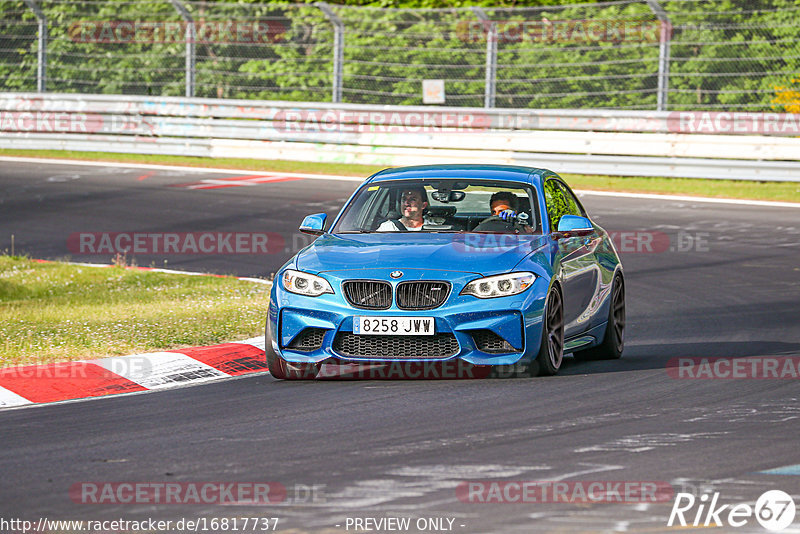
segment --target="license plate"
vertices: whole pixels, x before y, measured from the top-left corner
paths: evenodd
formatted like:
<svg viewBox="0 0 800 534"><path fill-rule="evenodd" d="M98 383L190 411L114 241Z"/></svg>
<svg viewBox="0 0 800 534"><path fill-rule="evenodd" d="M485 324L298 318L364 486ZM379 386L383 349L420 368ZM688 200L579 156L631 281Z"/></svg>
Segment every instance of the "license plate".
<svg viewBox="0 0 800 534"><path fill-rule="evenodd" d="M435 335L434 321L434 317L376 317L354 316L353 333L363 335Z"/></svg>

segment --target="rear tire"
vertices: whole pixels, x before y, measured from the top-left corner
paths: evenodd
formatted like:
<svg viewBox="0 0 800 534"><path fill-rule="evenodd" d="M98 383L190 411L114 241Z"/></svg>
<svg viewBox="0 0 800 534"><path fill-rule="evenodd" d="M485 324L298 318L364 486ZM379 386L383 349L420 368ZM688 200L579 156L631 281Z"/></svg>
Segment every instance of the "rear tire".
<svg viewBox="0 0 800 534"><path fill-rule="evenodd" d="M530 369L532 375L545 376L555 375L559 370L563 360L564 338L563 309L563 299L558 285L554 285L547 296L546 303L543 313L541 346L538 354Z"/></svg>
<svg viewBox="0 0 800 534"><path fill-rule="evenodd" d="M624 348L625 312L625 294L624 281L621 275L616 274L612 287L607 325L601 345L587 349L573 352L574 359L583 361L620 359Z"/></svg>

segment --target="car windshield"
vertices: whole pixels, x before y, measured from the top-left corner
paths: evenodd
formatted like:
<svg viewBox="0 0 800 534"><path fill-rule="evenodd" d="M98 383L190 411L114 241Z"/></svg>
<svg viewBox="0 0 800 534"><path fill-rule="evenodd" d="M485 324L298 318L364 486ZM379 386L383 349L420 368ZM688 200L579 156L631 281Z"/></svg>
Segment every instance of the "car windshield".
<svg viewBox="0 0 800 534"><path fill-rule="evenodd" d="M414 231L443 233L457 232L520 233L532 234L540 232L538 203L534 189L528 185L512 182L469 179L422 179L416 180L389 181L367 184L360 189L347 206L342 216L332 230L333 233L373 233Z"/></svg>

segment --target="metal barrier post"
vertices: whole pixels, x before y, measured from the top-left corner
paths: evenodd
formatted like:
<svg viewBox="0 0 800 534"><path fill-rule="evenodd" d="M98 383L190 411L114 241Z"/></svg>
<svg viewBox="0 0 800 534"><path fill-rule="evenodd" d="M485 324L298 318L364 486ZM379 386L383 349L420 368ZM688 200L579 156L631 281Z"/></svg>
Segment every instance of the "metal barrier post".
<svg viewBox="0 0 800 534"><path fill-rule="evenodd" d="M186 42L185 81L185 97L190 98L195 95L195 52L196 30L195 23L192 16L180 0L170 0L173 6L187 24L185 35Z"/></svg>
<svg viewBox="0 0 800 534"><path fill-rule="evenodd" d="M325 2L316 2L314 5L320 9L332 24L334 28L333 65L332 98L332 103L340 103L342 99L343 73L343 61L344 35L345 27L341 20L333 11L330 5Z"/></svg>
<svg viewBox="0 0 800 534"><path fill-rule="evenodd" d="M660 36L658 74L657 111L666 111L668 105L669 71L670 46L672 27L668 15L661 5L655 0L646 0L646 2L660 22Z"/></svg>
<svg viewBox="0 0 800 534"><path fill-rule="evenodd" d="M496 22L490 20L483 9L473 5L472 9L476 16L488 27L485 73L485 95L484 108L495 108L496 84L497 50L498 35Z"/></svg>
<svg viewBox="0 0 800 534"><path fill-rule="evenodd" d="M38 22L38 39L37 62L37 92L41 93L46 91L46 66L47 54L46 54L48 34L47 29L47 21L45 16L34 0L25 0L25 4L34 12Z"/></svg>

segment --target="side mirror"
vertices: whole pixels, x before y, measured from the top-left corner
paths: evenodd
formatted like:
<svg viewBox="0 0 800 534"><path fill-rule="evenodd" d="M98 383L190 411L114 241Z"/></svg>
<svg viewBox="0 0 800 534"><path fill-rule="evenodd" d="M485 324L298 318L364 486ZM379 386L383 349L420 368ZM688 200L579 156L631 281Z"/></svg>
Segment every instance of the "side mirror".
<svg viewBox="0 0 800 534"><path fill-rule="evenodd" d="M317 213L305 217L299 228L300 232L312 235L322 235L325 231L325 225L327 217L327 213Z"/></svg>
<svg viewBox="0 0 800 534"><path fill-rule="evenodd" d="M563 215L559 221L557 230L558 232L583 233L587 233L593 231L594 227L589 219L584 217L572 215Z"/></svg>

